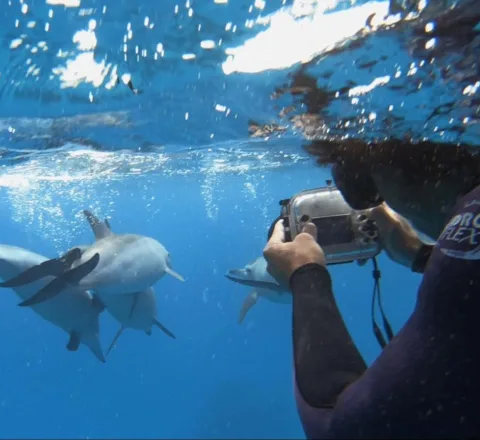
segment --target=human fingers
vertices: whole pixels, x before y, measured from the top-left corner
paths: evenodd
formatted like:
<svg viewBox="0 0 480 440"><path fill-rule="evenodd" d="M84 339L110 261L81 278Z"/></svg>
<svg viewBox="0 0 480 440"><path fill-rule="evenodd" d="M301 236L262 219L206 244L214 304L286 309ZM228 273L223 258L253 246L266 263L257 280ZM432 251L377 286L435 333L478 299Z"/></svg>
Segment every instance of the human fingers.
<svg viewBox="0 0 480 440"><path fill-rule="evenodd" d="M311 222L307 222L302 229L302 233L296 237L297 250L302 256L302 260L305 260L304 263L315 262L324 266L326 265L325 255L323 250L317 241L317 230L316 225ZM299 256L297 253L297 259Z"/></svg>
<svg viewBox="0 0 480 440"><path fill-rule="evenodd" d="M307 222L304 226L302 230L302 233L306 233L313 237L316 241L317 237L317 229L315 224L311 222Z"/></svg>
<svg viewBox="0 0 480 440"><path fill-rule="evenodd" d="M283 219L280 219L275 225L272 235L270 239L267 244L267 248L269 245L276 244L280 244L285 242L285 230L283 222Z"/></svg>

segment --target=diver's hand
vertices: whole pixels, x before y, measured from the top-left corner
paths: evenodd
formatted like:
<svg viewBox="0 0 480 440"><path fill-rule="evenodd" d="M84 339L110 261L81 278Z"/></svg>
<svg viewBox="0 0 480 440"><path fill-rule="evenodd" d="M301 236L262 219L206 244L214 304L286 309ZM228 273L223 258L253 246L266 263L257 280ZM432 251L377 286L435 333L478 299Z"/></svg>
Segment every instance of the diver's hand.
<svg viewBox="0 0 480 440"><path fill-rule="evenodd" d="M300 267L310 263L316 263L326 267L326 262L324 252L318 244L316 240L317 231L316 226L312 223L306 223L301 233L297 235L292 242L285 242L285 236L283 220L279 220L276 224L272 235L264 249L263 254L267 262L267 271L283 286L287 288L289 287L290 278L294 271Z"/></svg>
<svg viewBox="0 0 480 440"><path fill-rule="evenodd" d="M423 243L416 232L406 219L392 209L384 202L383 204L370 210L370 218L375 221L379 229L382 247L386 252L390 259L406 267L410 268L417 254Z"/></svg>

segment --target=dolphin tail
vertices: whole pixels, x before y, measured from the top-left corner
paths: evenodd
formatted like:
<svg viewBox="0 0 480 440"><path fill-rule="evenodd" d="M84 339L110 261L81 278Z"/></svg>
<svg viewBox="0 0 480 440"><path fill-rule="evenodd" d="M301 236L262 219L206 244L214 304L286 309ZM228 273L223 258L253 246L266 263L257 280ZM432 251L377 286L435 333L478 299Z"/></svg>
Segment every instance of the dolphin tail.
<svg viewBox="0 0 480 440"><path fill-rule="evenodd" d="M162 324L155 318L153 320L153 324L154 324L160 329L167 335L172 338L176 339L175 335Z"/></svg>
<svg viewBox="0 0 480 440"><path fill-rule="evenodd" d="M240 312L238 322L241 325L245 317L248 312L256 303L258 299L258 292L254 289L245 299L241 309Z"/></svg>
<svg viewBox="0 0 480 440"><path fill-rule="evenodd" d="M113 349L124 330L124 328L122 325L119 330L117 332L108 349L106 353L107 358L109 354L112 349Z"/></svg>
<svg viewBox="0 0 480 440"><path fill-rule="evenodd" d="M23 307L27 306L31 306L53 298L60 293L69 285L77 283L95 269L99 261L99 255L97 252L91 259L79 266L62 274L50 282L34 295L30 298L18 304Z"/></svg>
<svg viewBox="0 0 480 440"><path fill-rule="evenodd" d="M32 283L47 276L61 276L65 271L69 270L74 261L78 260L81 256L81 250L78 248L73 248L61 257L45 261L39 265L33 266L21 273L15 277L0 284L0 287L4 287L8 288L12 287L16 287Z"/></svg>
<svg viewBox="0 0 480 440"><path fill-rule="evenodd" d="M85 346L86 344L90 350L100 362L104 363L107 361L106 360L101 347L100 342L97 335L95 337L89 340L84 342Z"/></svg>
<svg viewBox="0 0 480 440"><path fill-rule="evenodd" d="M106 363L100 344L97 334L94 337L83 341L83 342L91 351L95 356L98 359L103 363ZM66 346L67 350L72 351L77 351L82 341L80 335L77 331L72 331L68 342Z"/></svg>
<svg viewBox="0 0 480 440"><path fill-rule="evenodd" d="M165 271L168 274L174 277L180 281L184 282L185 281L183 277L179 274L170 268L167 267Z"/></svg>

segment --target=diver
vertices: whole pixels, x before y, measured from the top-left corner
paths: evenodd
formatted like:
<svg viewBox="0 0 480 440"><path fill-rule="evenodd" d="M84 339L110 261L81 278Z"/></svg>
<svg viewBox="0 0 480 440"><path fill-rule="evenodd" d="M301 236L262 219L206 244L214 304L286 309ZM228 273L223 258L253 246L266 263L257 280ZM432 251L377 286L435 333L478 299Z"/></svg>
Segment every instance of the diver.
<svg viewBox="0 0 480 440"><path fill-rule="evenodd" d="M345 200L355 209L372 209L378 222L385 248L390 258L423 274L414 311L399 332L383 350L371 366L367 366L349 334L336 303L324 253L316 240L316 226L308 222L292 242L285 242L282 220L278 221L264 250L269 272L280 282L289 286L293 296L292 334L293 338L295 395L299 414L307 437L316 439L401 438L476 438L480 437L480 283L480 168L478 158L463 147L426 143L414 145L393 140L372 146L353 140L353 144L321 142L309 150L324 164L334 164L332 175ZM414 229L435 240L435 244L425 244Z"/></svg>

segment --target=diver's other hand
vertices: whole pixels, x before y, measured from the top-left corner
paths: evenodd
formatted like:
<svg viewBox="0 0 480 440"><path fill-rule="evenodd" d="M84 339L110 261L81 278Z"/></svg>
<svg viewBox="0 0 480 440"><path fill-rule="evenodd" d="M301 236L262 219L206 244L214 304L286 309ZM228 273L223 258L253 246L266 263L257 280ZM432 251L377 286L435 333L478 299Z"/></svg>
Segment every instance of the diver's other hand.
<svg viewBox="0 0 480 440"><path fill-rule="evenodd" d="M279 220L276 224L271 237L264 249L263 255L267 262L267 271L282 285L288 288L291 276L295 270L307 264L316 263L325 267L326 263L325 256L323 251L316 241L317 231L316 226L312 223L306 223L300 234L298 234L292 242L285 242L285 236L283 220Z"/></svg>
<svg viewBox="0 0 480 440"><path fill-rule="evenodd" d="M419 250L423 244L421 240L416 232L406 219L397 213L385 202L378 207L371 209L369 215L371 219L375 221L379 229L381 245L386 252L390 259L406 267L410 268Z"/></svg>

